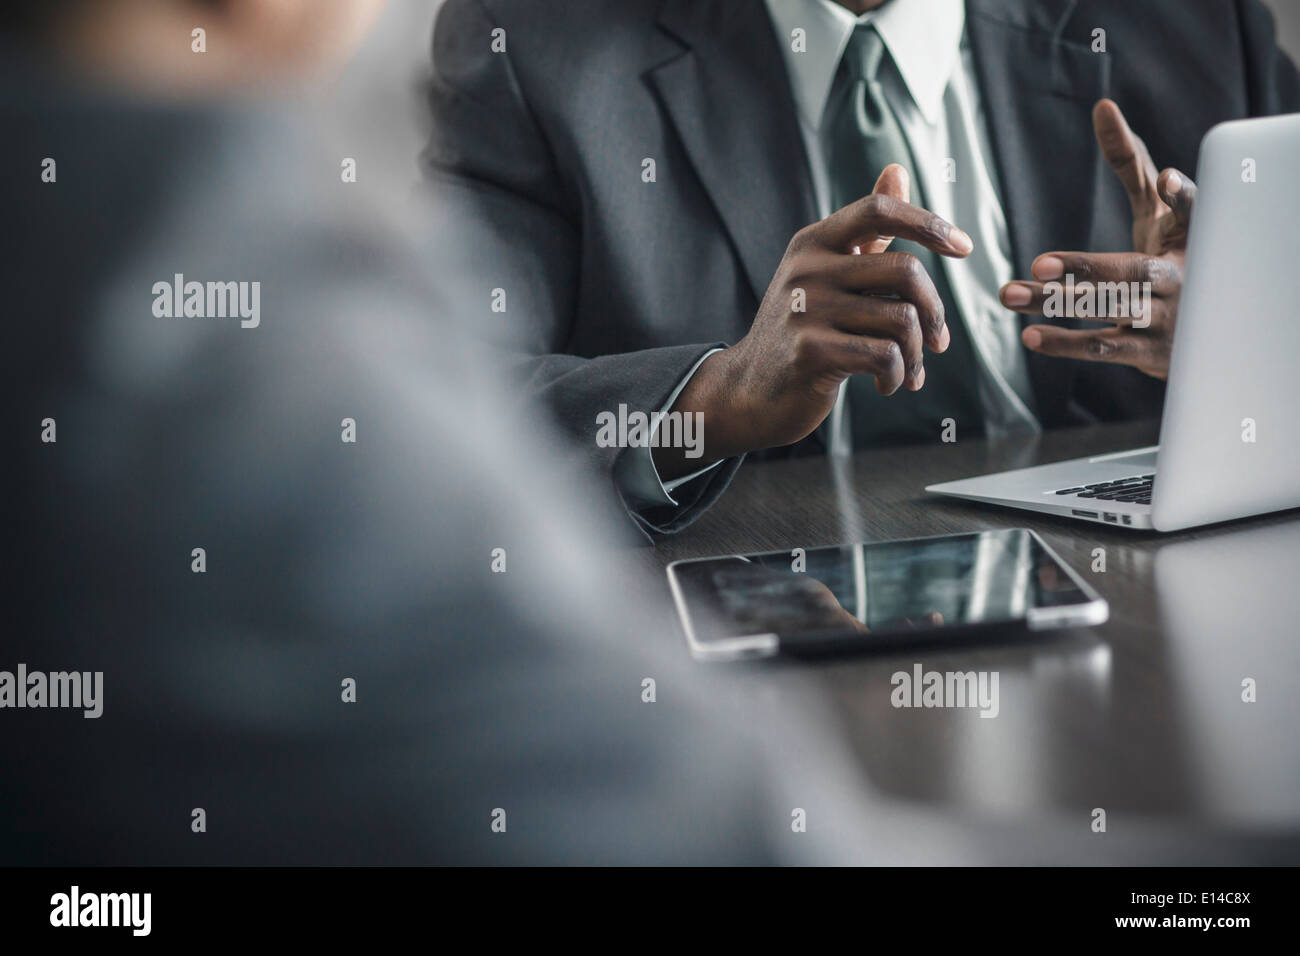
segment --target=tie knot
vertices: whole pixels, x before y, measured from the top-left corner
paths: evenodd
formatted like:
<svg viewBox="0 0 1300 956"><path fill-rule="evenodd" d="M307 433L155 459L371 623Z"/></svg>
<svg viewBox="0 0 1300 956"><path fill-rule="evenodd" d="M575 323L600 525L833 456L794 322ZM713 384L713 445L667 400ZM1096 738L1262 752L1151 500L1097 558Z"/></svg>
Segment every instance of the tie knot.
<svg viewBox="0 0 1300 956"><path fill-rule="evenodd" d="M874 80L879 69L885 52L882 38L872 25L860 24L855 29L843 56L843 60L848 71L856 79Z"/></svg>

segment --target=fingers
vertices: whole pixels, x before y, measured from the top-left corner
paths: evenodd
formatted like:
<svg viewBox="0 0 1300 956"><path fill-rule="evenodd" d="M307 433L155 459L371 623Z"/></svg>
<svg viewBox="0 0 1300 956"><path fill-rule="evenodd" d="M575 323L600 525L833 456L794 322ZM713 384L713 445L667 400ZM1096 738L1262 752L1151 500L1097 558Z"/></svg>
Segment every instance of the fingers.
<svg viewBox="0 0 1300 956"><path fill-rule="evenodd" d="M1162 202L1156 186L1157 172L1143 141L1131 130L1117 104L1109 99L1102 99L1095 106L1093 112L1094 132L1103 156L1122 183L1129 197L1134 216L1149 215Z"/></svg>
<svg viewBox="0 0 1300 956"><path fill-rule="evenodd" d="M1175 233L1185 236L1189 226L1191 213L1196 200L1197 188L1193 180L1176 169L1168 168L1160 173L1157 184L1159 195L1163 202L1169 206L1173 213L1173 223L1165 229L1166 237Z"/></svg>
<svg viewBox="0 0 1300 956"><path fill-rule="evenodd" d="M820 338L818 348L821 354L816 357L827 366L834 368L846 377L851 374L868 374L874 376L877 390L881 395L892 395L903 383L906 371L904 359L899 345L894 340L830 331Z"/></svg>
<svg viewBox="0 0 1300 956"><path fill-rule="evenodd" d="M1043 283L1018 280L1005 284L1000 291L1000 300L1006 308L1019 313L1029 315L1043 315L1049 294Z"/></svg>
<svg viewBox="0 0 1300 956"><path fill-rule="evenodd" d="M1128 365L1160 379L1166 378L1169 366L1167 346L1149 337L1133 334L1124 329L1117 328L1083 331L1062 329L1053 326L1031 325L1022 332L1022 340L1027 348L1051 356Z"/></svg>
<svg viewBox="0 0 1300 956"><path fill-rule="evenodd" d="M891 340L898 344L904 363L903 387L913 391L919 390L925 381L923 358L923 337L917 309L911 302L900 299L865 296L843 292L830 305L832 327L842 332Z"/></svg>
<svg viewBox="0 0 1300 956"><path fill-rule="evenodd" d="M905 203L910 202L910 178L905 168L897 164L889 164L881 173L872 191L873 194L888 195ZM894 236L879 236L864 248L860 247L856 250L861 253L876 254L886 251L893 240Z"/></svg>
<svg viewBox="0 0 1300 956"><path fill-rule="evenodd" d="M1141 366L1147 364L1149 348L1142 338L1116 328L1100 330L1069 330L1047 325L1031 325L1022 331L1022 340L1028 349L1050 356Z"/></svg>
<svg viewBox="0 0 1300 956"><path fill-rule="evenodd" d="M1158 296L1175 295L1181 287L1182 277L1180 266L1170 259L1136 253L1049 252L1037 257L1031 265L1031 272L1038 282L1054 282L1078 288L1091 283L1150 283L1152 294Z"/></svg>
<svg viewBox="0 0 1300 956"><path fill-rule="evenodd" d="M888 195L905 203L910 202L910 177L905 168L898 164L889 164L881 173L872 191L875 194Z"/></svg>
<svg viewBox="0 0 1300 956"><path fill-rule="evenodd" d="M1167 308L1161 298L1145 296L1140 288L1135 292L1129 283L1082 283L1066 287L1058 283L1041 283L1018 280L1002 287L1000 298L1005 307L1020 314L1046 317L1050 319L1071 318L1110 323L1139 329L1146 328Z"/></svg>
<svg viewBox="0 0 1300 956"><path fill-rule="evenodd" d="M1043 315L1049 318L1079 318L1147 328L1159 313L1155 300L1175 296L1181 287L1181 268L1173 260L1134 253L1111 253L1099 254L1055 252L1038 257L1030 269L1039 281L1018 280L1004 285L1000 291L1001 304L1014 311L1029 315Z"/></svg>
<svg viewBox="0 0 1300 956"><path fill-rule="evenodd" d="M812 368L833 368L843 374L872 374L879 392L888 396L903 386L918 391L924 383L923 351L926 346L942 352L950 343L941 297L921 261L911 254L886 252L895 237L906 238L942 254L957 257L968 255L974 246L967 235L938 216L909 203L910 181L905 168L893 163L881 172L872 193L799 232L791 244L798 264L789 281L800 286L821 284L818 310L829 319L826 327L813 333L802 343L803 359Z"/></svg>
<svg viewBox="0 0 1300 956"><path fill-rule="evenodd" d="M946 327L943 302L931 278L918 258L908 253L889 252L878 255L854 257L835 257L826 267L837 288L864 296L878 295L894 296L914 307L925 346L937 352L945 351L950 341L950 335Z"/></svg>
<svg viewBox="0 0 1300 956"><path fill-rule="evenodd" d="M966 257L974 248L970 236L937 215L885 193L872 193L838 210L811 228L809 235L826 248L839 252L848 252L855 246L862 248L891 237L899 237L913 241L939 254L956 258Z"/></svg>
<svg viewBox="0 0 1300 956"><path fill-rule="evenodd" d="M805 575L795 575L796 582L794 586L802 596L806 597L813 606L826 611L836 620L850 629L864 633L868 632L866 626L839 603L832 590L823 582Z"/></svg>

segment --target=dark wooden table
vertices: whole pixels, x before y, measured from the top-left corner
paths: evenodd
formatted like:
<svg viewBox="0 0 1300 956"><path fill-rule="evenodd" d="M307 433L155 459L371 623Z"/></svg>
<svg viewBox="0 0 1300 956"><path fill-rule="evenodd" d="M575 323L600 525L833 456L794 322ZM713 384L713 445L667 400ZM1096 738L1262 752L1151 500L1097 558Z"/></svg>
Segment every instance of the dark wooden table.
<svg viewBox="0 0 1300 956"><path fill-rule="evenodd" d="M1030 641L844 658L815 663L767 662L724 666L745 668L756 684L779 682L792 668L821 686L871 784L888 798L956 813L1076 816L1085 828L1095 807L1117 817L1188 827L1192 833L1240 834L1275 845L1295 862L1300 811L1300 516L1293 512L1170 535L1132 531L929 496L925 485L991 471L1156 444L1154 423L1051 432L1039 438L990 442L973 440L863 453L836 465L826 458L747 463L719 504L693 526L656 544L654 559L660 566L681 558L1012 527L1033 527L1110 602L1110 620L1100 627L1063 632ZM927 670L996 670L1000 679L1000 713L989 720L970 710L893 708L890 676L918 662ZM1243 701L1243 680L1256 684L1256 701ZM1104 551L1105 572L1092 570Z"/></svg>

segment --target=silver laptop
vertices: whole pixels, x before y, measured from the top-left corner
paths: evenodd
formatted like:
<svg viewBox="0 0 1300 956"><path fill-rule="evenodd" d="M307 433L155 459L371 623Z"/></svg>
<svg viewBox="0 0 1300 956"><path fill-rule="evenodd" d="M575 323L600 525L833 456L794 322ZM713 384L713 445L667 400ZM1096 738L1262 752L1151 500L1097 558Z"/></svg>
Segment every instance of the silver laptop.
<svg viewBox="0 0 1300 956"><path fill-rule="evenodd" d="M1190 230L1183 287L1158 446L930 485L928 492L1137 529L1176 530L1300 506L1300 114L1224 123L1213 128L1202 141L1197 175L1198 195Z"/></svg>

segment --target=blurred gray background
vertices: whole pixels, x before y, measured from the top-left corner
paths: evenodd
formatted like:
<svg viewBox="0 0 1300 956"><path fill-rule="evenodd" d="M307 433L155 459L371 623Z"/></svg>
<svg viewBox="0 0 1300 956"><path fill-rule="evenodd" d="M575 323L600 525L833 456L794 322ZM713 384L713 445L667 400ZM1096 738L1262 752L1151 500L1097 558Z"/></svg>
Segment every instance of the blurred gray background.
<svg viewBox="0 0 1300 956"><path fill-rule="evenodd" d="M424 142L427 119L423 108L422 85L429 68L432 28L435 15L443 0L390 0L376 27L353 62L330 91L337 105L342 108L340 134L345 141L339 146L358 159L359 177L382 176L386 185L403 191L417 180L416 157ZM1280 44L1300 64L1300 0L1263 0L1277 21ZM1189 11L1194 11L1198 0L1186 0Z"/></svg>

